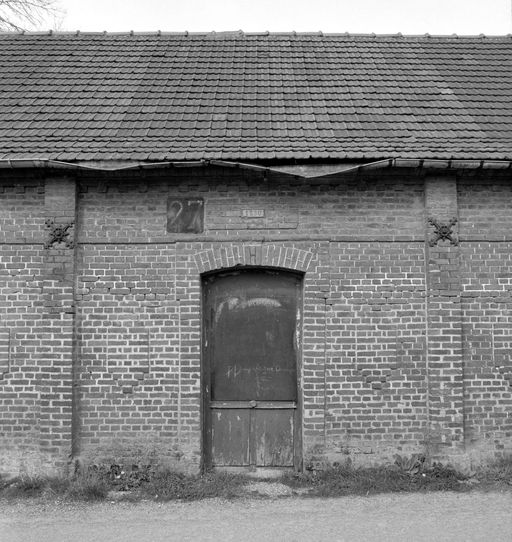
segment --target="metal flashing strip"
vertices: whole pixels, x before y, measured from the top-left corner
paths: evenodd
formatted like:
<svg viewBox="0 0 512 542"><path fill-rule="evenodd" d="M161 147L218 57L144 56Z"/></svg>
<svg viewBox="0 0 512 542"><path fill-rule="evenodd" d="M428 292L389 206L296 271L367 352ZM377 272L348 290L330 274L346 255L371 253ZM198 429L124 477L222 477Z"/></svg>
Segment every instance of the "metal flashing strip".
<svg viewBox="0 0 512 542"><path fill-rule="evenodd" d="M480 169L490 169L503 170L512 168L512 160L499 161L495 160L467 160L455 159L451 160L431 159L406 159L396 158L394 159L386 159L364 163L315 164L279 166L263 166L252 164L215 160L209 161L212 165L253 170L265 172L273 172L306 179L320 178L349 173L355 173L363 171L396 167L443 170Z"/></svg>
<svg viewBox="0 0 512 542"><path fill-rule="evenodd" d="M405 159L397 158L391 160L391 165L395 167L403 167L433 169L450 169L454 170L463 169L510 169L512 166L512 160L477 160L451 159L447 160L437 159Z"/></svg>
<svg viewBox="0 0 512 542"><path fill-rule="evenodd" d="M351 172L357 172L363 167L386 167L391 165L392 160L383 160L366 164L364 163L315 164L292 165L274 166L264 166L240 162L235 162L216 160L209 160L210 164L222 167L238 168L243 169L258 171L265 173L277 173L305 179L321 178Z"/></svg>
<svg viewBox="0 0 512 542"><path fill-rule="evenodd" d="M211 164L226 167L234 167L265 172L273 172L307 179L310 178L324 177L352 171L356 171L365 164L358 163L356 164L351 163L329 164L284 165L282 166L262 166L238 162L232 162L215 160L210 162ZM389 161L385 160L386 166Z"/></svg>
<svg viewBox="0 0 512 542"><path fill-rule="evenodd" d="M470 160L452 159L448 160L434 159L413 159L392 158L364 163L310 164L300 164L267 166L241 162L217 160L177 161L153 162L110 161L100 162L69 162L47 159L0 159L0 169L37 168L95 171L102 172L117 172L121 171L172 168L183 168L204 167L210 165L221 167L237 168L268 173L277 173L305 179L323 178L341 174L354 173L367 170L397 167L444 170L469 170L484 169L505 170L512 169L512 160Z"/></svg>
<svg viewBox="0 0 512 542"><path fill-rule="evenodd" d="M157 162L132 162L128 161L94 162L89 163L79 162L69 162L47 159L2 159L0 162L0 169L42 168L54 169L83 170L109 172L138 169L153 169L169 167L201 167L207 165L207 161L179 161Z"/></svg>

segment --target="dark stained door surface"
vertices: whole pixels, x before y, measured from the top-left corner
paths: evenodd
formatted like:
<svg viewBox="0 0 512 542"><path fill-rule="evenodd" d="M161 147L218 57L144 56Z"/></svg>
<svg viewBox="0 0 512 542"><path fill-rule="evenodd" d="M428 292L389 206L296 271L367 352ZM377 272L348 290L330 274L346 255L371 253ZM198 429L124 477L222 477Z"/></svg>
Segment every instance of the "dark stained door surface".
<svg viewBox="0 0 512 542"><path fill-rule="evenodd" d="M296 463L298 417L297 400L297 357L299 310L300 278L295 274L255 270L246 270L207 277L204 282L204 345L205 361L204 374L206 462L208 466L267 467L292 467Z"/></svg>

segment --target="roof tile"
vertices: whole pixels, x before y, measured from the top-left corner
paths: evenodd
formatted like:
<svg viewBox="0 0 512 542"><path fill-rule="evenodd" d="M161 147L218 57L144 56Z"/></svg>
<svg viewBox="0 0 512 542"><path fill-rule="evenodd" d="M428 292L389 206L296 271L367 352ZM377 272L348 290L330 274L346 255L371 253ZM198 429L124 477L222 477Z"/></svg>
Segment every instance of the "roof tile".
<svg viewBox="0 0 512 542"><path fill-rule="evenodd" d="M190 160L207 159L256 160L390 158L512 159L512 39L508 37L421 37L299 34L129 34L0 34L0 158L32 157L65 160Z"/></svg>

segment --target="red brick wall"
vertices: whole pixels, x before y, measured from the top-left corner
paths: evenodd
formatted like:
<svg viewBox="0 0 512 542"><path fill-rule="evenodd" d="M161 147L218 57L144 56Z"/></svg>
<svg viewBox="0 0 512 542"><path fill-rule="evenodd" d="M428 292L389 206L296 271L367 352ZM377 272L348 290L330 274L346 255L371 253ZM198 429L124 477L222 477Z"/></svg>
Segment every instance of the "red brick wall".
<svg viewBox="0 0 512 542"><path fill-rule="evenodd" d="M326 300L326 359L325 438L334 458L336 454L362 454L369 458L374 454L387 454L416 451L425 438L427 423L426 413L424 248L422 243L391 242L387 243L353 243L330 243L330 292Z"/></svg>
<svg viewBox="0 0 512 542"><path fill-rule="evenodd" d="M389 460L394 453L428 452L432 457L458 461L479 460L512 450L510 341L510 216L506 210L512 196L506 175L429 175L413 170L377 171L362 177L338 177L321 183L222 168L186 169L157 174L81 175L77 180L76 248L62 243L43 248L50 232L44 221L53 217L58 224L71 224L75 207L74 180L3 176L0 204L2 282L0 286L0 362L4 372L0 385L0 453L9 470L65 465L69 454L94 462L164 462L186 470L197 470L201 459L201 273L240 264L270 266L300 270L304 275L301 377L304 464L308 467L353 456L359 463ZM205 205L204 232L195 234L166 233L167 198L202 197ZM429 217L442 225L457 219L451 228L452 239L437 241ZM264 210L263 217L244 218L244 210ZM19 424L19 408L24 409L23 424Z"/></svg>
<svg viewBox="0 0 512 542"><path fill-rule="evenodd" d="M488 457L490 449L499 453L510 453L512 449L512 227L512 188L508 175L496 174L482 180L476 174L467 175L458 181L461 246L461 281L464 370L464 405L466 450L477 460Z"/></svg>
<svg viewBox="0 0 512 542"><path fill-rule="evenodd" d="M35 471L61 469L66 465L71 451L72 386L71 379L73 360L73 250L62 245L43 246L49 240L50 228L44 221L51 219L53 225L74 223L74 204L75 182L62 178L41 180L28 171L25 175L4 175L0 183L0 214L1 218L0 271L0 463L6 471ZM72 226L67 237L72 239Z"/></svg>

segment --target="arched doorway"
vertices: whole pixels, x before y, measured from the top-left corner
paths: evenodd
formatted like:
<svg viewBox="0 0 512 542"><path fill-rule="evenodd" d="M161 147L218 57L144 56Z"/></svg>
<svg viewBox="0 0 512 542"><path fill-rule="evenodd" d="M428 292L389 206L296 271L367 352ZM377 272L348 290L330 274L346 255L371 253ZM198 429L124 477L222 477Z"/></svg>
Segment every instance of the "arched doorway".
<svg viewBox="0 0 512 542"><path fill-rule="evenodd" d="M300 274L283 271L251 268L218 273L203 277L203 381L204 460L206 468L300 468L301 461L300 442L300 395L298 391L302 282Z"/></svg>

